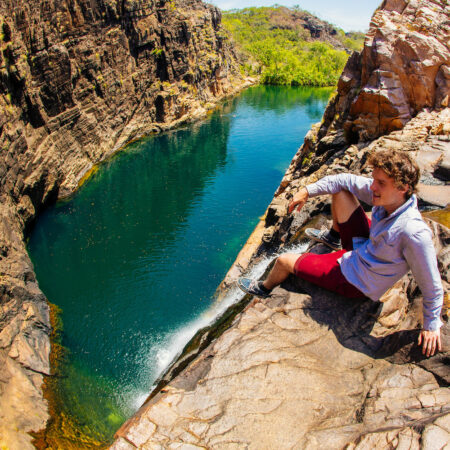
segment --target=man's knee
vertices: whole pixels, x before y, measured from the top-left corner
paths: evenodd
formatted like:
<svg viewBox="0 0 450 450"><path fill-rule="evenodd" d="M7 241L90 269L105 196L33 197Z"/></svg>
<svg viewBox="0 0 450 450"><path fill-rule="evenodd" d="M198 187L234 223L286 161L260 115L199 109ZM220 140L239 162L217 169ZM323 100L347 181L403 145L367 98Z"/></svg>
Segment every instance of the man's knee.
<svg viewBox="0 0 450 450"><path fill-rule="evenodd" d="M300 255L291 253L286 253L279 256L276 261L276 264L280 266L291 273L294 273L294 270L295 264Z"/></svg>
<svg viewBox="0 0 450 450"><path fill-rule="evenodd" d="M334 205L334 209L338 223L342 223L346 222L350 218L353 213L360 205L358 200L351 192L344 190L332 195L332 200Z"/></svg>
<svg viewBox="0 0 450 450"><path fill-rule="evenodd" d="M342 190L332 195L333 200L335 201L349 203L347 204L354 203L352 204L358 203L359 205L359 202L355 195L350 192L346 190Z"/></svg>

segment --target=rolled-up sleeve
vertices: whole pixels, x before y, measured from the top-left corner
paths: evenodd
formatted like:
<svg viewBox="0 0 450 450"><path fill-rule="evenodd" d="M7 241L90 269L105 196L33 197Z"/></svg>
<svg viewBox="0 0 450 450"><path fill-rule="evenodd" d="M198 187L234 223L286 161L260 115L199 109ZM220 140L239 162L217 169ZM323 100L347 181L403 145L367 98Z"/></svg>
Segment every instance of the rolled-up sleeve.
<svg viewBox="0 0 450 450"><path fill-rule="evenodd" d="M332 175L324 177L315 183L306 186L310 197L327 194L335 194L343 190L347 190L356 196L360 200L370 205L372 204L372 194L370 187L373 179L365 177L347 173Z"/></svg>
<svg viewBox="0 0 450 450"><path fill-rule="evenodd" d="M403 254L422 293L423 297L423 329L434 331L440 328L442 324L440 317L443 301L443 289L437 263L436 253L433 245L431 231L428 229L422 229L409 236L404 242Z"/></svg>

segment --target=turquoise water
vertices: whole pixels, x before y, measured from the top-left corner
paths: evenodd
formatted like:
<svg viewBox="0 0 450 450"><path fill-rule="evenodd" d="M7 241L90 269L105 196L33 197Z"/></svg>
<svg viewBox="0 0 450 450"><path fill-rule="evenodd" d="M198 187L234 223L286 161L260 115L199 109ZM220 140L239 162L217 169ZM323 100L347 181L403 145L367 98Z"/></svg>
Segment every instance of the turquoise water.
<svg viewBox="0 0 450 450"><path fill-rule="evenodd" d="M155 379L172 357L171 346L177 337L212 305L214 292L268 205L286 169L312 123L320 121L330 89L296 88L261 86L249 89L217 110L204 121L166 134L147 138L129 145L125 150L104 164L70 201L61 202L45 211L39 218L30 237L29 250L41 288L50 301L62 309L62 343L69 350L57 392L65 409L85 432L98 439L109 440L120 424L136 410L147 396Z"/></svg>

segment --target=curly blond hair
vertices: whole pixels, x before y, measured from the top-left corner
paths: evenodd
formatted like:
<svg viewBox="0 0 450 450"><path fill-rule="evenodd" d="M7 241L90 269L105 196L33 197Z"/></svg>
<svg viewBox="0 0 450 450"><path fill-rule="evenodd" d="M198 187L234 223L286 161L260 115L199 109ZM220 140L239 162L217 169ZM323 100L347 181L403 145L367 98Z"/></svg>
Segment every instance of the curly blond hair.
<svg viewBox="0 0 450 450"><path fill-rule="evenodd" d="M367 162L369 166L383 170L390 178L393 178L395 185L399 188L403 188L404 186L408 186L408 190L405 194L406 199L410 198L413 194L417 192L417 187L420 177L420 170L416 162L404 151L392 150L381 150L383 151L372 152L369 156Z"/></svg>

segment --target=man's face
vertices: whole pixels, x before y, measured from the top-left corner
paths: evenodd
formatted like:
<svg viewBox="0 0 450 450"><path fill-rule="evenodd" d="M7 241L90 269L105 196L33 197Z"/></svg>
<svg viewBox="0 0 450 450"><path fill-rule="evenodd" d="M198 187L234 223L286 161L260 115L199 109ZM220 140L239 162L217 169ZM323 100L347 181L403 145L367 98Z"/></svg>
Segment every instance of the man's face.
<svg viewBox="0 0 450 450"><path fill-rule="evenodd" d="M405 202L405 193L409 190L407 186L399 188L394 184L394 179L388 176L382 169L377 168L373 170L373 182L370 188L373 194L373 206L383 206L390 215L393 212Z"/></svg>

